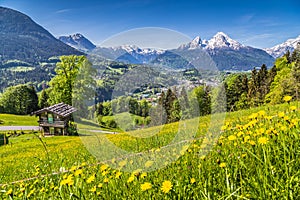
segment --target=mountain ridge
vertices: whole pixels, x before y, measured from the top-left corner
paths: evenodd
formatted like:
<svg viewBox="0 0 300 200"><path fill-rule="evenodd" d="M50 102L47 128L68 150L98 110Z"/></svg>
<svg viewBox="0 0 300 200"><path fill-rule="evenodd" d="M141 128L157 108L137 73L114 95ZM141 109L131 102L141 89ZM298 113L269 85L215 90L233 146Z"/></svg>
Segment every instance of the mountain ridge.
<svg viewBox="0 0 300 200"><path fill-rule="evenodd" d="M29 63L33 65L38 65L39 62L42 62L54 56L67 55L73 55L71 54L80 55L84 54L77 50L65 44L57 39L45 29L41 26L35 22L28 16L18 11L0 6L0 65L1 65L10 60L17 60Z"/></svg>
<svg viewBox="0 0 300 200"><path fill-rule="evenodd" d="M274 46L274 47L269 48L265 48L264 50L275 58L281 57L282 56L288 51L293 52L296 48L297 46L300 42L300 34L298 37L289 39L282 43Z"/></svg>

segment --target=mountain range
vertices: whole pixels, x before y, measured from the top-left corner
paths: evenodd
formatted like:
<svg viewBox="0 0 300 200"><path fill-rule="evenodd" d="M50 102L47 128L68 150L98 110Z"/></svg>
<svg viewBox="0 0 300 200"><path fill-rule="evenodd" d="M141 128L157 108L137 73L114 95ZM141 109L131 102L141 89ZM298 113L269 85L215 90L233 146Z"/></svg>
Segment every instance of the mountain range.
<svg viewBox="0 0 300 200"><path fill-rule="evenodd" d="M219 32L209 40L201 40L200 36L195 37L191 42L181 45L177 49L167 50L142 49L133 45L126 45L115 47L96 47L87 52L89 54L95 54L103 57L122 62L138 64L144 63L151 64L158 64L178 69L187 67L189 60L193 59L190 55L197 56L204 50L210 56L215 63L217 68L221 70L248 70L254 67L260 67L263 63L268 66L272 66L275 59L263 50L247 46L244 45L230 38L229 36L222 32ZM81 44L86 44L85 47L86 50L89 43L84 42L87 40L83 35L73 42L73 44L77 43L82 45L78 46L71 45L75 48L81 49L83 45ZM76 38L75 36L80 34L67 36L67 38Z"/></svg>
<svg viewBox="0 0 300 200"><path fill-rule="evenodd" d="M300 35L298 38L289 40L284 43L268 49L259 49L244 45L231 38L223 32L219 32L208 40L202 40L200 36L195 37L191 42L182 45L175 49L167 50L158 50L146 48L142 48L132 45L126 45L115 47L103 47L97 46L79 33L72 35L56 38L26 15L17 11L8 8L0 7L0 67L5 65L8 61L15 60L33 65L37 65L53 56L67 55L76 54L74 55L95 54L109 59L127 63L140 64L144 63L165 65L169 67L178 69L187 67L195 57L199 57L199 55L209 55L219 70L248 70L254 67L259 67L263 64L269 66L273 65L275 58L282 56L288 50L293 51L300 40ZM187 56L182 59L182 55Z"/></svg>
<svg viewBox="0 0 300 200"><path fill-rule="evenodd" d="M268 48L264 49L264 50L275 58L281 57L282 56L288 51L293 52L295 48L296 48L299 43L300 45L300 34L297 38L293 39L289 39L283 43L281 44L279 44L271 48Z"/></svg>

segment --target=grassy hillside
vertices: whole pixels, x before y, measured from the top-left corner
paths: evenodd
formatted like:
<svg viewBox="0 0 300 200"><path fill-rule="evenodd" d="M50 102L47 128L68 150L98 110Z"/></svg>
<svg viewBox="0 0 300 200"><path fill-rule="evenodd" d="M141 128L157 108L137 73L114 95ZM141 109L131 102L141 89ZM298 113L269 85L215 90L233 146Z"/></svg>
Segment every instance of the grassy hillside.
<svg viewBox="0 0 300 200"><path fill-rule="evenodd" d="M38 118L34 116L15 115L10 114L0 114L0 126L11 126L15 125L20 126L24 125L25 126L37 126L38 124Z"/></svg>
<svg viewBox="0 0 300 200"><path fill-rule="evenodd" d="M185 137L179 137L180 143L172 143L178 136L179 123L121 134L109 135L84 131L85 137L60 137L40 138L31 134L21 136L10 140L10 145L0 147L0 181L4 183L29 177L37 177L32 180L2 186L0 198L13 198L66 199L115 199L119 198L142 199L298 199L300 195L298 188L300 175L299 170L300 163L299 158L300 147L299 132L299 119L300 115L298 102L273 106L268 106L227 114L225 123L221 128L221 135L215 141L213 136L218 133L210 127L211 117L207 116L197 119L199 123L198 129L192 134L185 132L193 139L187 141ZM101 155L94 150L106 150L104 157L98 157L98 161L90 154ZM69 171L58 175L41 176L49 173L62 171L69 168ZM112 144L129 152L129 154L114 149ZM98 162L108 158L112 158L104 163ZM196 121L190 120L183 123L188 124ZM134 152L144 152L138 155ZM107 139L112 142L107 144Z"/></svg>

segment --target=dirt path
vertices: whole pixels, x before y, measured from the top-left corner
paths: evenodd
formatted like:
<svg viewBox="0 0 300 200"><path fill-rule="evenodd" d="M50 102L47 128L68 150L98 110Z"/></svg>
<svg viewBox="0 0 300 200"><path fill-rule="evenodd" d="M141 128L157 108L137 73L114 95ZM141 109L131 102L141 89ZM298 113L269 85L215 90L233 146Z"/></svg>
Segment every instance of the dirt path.
<svg viewBox="0 0 300 200"><path fill-rule="evenodd" d="M0 131L12 131L16 130L14 131L28 130L39 131L40 129L40 127L38 126L0 126Z"/></svg>

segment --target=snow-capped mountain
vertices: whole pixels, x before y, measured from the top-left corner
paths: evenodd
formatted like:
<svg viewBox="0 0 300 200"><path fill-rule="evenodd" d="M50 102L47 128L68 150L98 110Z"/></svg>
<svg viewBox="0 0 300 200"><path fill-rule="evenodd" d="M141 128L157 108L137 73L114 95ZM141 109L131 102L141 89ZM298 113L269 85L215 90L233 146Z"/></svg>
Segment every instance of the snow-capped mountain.
<svg viewBox="0 0 300 200"><path fill-rule="evenodd" d="M181 45L178 49L167 52L159 56L155 63L161 62L165 65L173 65L172 67L176 68L180 68L184 65L181 63L190 63L183 60L185 59L191 60L196 57L198 57L203 51L208 53L208 55L212 58L219 70L249 70L255 67L259 67L263 64L269 66L273 65L274 58L267 53L263 50L244 45L230 38L229 36L222 32L218 32L217 34L213 36L210 40L202 40L199 36L195 37L192 41L186 44ZM185 58L179 58L178 55L185 55ZM204 54L202 59L206 59Z"/></svg>
<svg viewBox="0 0 300 200"><path fill-rule="evenodd" d="M134 45L125 45L114 47L100 47L100 46L88 48L84 46L89 51L84 51L90 54L95 54L104 58L127 63L138 64L145 64L147 63L158 64L162 63L163 65L178 69L186 67L187 61L177 55L184 55L193 59L199 57L202 51L210 56L220 70L246 70L253 69L253 67L260 67L263 63L268 66L272 66L275 59L262 49L258 49L248 46L246 46L231 38L223 32L219 32L209 40L204 40L200 38L200 36L195 37L191 42L182 45L176 49L170 50L158 50L147 48L140 48ZM69 45L79 49L80 45L83 46L82 42L77 41L83 41L83 36L77 34L63 39L67 40Z"/></svg>
<svg viewBox="0 0 300 200"><path fill-rule="evenodd" d="M271 48L267 48L264 50L275 58L281 57L282 56L288 51L293 52L295 48L296 48L298 43L300 43L300 34L297 38L293 39L289 39L285 42L281 44L275 46Z"/></svg>
<svg viewBox="0 0 300 200"><path fill-rule="evenodd" d="M123 46L111 47L98 47L91 53L97 54L110 59L124 62L128 63L139 64L148 63L155 59L156 57L164 52L163 50L158 50L147 48L142 49L134 45L121 45Z"/></svg>
<svg viewBox="0 0 300 200"><path fill-rule="evenodd" d="M238 42L230 38L229 36L222 32L218 32L217 34L213 36L210 40L201 40L200 36L195 37L192 41L186 44L181 45L179 48L180 49L190 49L188 50L199 48L210 50L212 49L227 48L238 50L241 48L245 47L245 46Z"/></svg>
<svg viewBox="0 0 300 200"><path fill-rule="evenodd" d="M200 36L195 37L191 42L190 42L186 44L182 44L178 49L184 50L188 50L200 48L203 48L207 46L208 42L207 40L201 40Z"/></svg>
<svg viewBox="0 0 300 200"><path fill-rule="evenodd" d="M204 48L209 49L224 48L228 48L236 50L239 50L241 48L245 47L245 46L234 40L229 37L229 36L222 32L219 32L215 35L214 35L212 39L211 39L207 42L207 46Z"/></svg>
<svg viewBox="0 0 300 200"><path fill-rule="evenodd" d="M72 35L66 36L60 36L58 39L68 45L80 51L84 52L88 52L93 50L96 46L90 41L81 34L79 33L77 33Z"/></svg>

